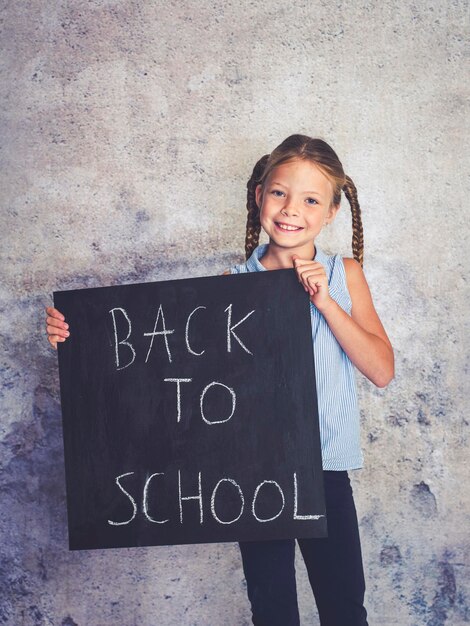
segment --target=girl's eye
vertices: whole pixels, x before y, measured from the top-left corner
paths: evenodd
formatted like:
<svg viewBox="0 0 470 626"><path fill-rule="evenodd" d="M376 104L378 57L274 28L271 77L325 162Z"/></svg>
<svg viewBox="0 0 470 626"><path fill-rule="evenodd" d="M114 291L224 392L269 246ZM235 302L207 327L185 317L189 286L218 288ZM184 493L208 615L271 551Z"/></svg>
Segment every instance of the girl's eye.
<svg viewBox="0 0 470 626"><path fill-rule="evenodd" d="M279 197L283 195L283 192L280 190L275 189L270 192L277 197Z"/></svg>
<svg viewBox="0 0 470 626"><path fill-rule="evenodd" d="M314 204L318 204L317 200L313 198L307 198L307 203L312 205Z"/></svg>

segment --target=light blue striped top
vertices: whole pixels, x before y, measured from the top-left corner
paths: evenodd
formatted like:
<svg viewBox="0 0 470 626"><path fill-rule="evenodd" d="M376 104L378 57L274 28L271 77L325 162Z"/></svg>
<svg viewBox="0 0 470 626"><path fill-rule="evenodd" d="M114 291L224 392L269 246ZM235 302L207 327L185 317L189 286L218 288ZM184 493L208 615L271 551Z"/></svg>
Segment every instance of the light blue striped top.
<svg viewBox="0 0 470 626"><path fill-rule="evenodd" d="M317 393L323 470L347 470L360 468L363 464L363 457L360 442L359 415L354 366L337 341L323 316L311 302L310 307ZM315 244L316 252L314 259L322 264L325 268L328 279L330 296L345 310L350 316L352 304L347 285L343 260L340 255L328 255ZM267 250L268 244L262 244L255 249L246 263L234 266L229 270L233 274L268 270L259 262Z"/></svg>

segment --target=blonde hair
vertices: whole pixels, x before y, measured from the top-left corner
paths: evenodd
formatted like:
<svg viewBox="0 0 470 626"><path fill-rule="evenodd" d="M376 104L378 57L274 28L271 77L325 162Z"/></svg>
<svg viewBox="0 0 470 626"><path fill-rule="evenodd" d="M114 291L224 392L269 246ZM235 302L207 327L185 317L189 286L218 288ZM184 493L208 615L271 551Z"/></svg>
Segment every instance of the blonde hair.
<svg viewBox="0 0 470 626"><path fill-rule="evenodd" d="M337 155L330 145L321 139L295 134L288 137L269 154L263 156L255 165L251 176L247 184L247 217L245 247L246 258L247 260L259 242L259 236L261 228L260 219L260 210L256 202L255 191L258 184L264 185L269 174L279 165L297 159L307 160L315 164L331 181L333 188L333 204L339 205L341 200L341 192L343 191L350 205L352 217L352 249L354 258L363 266L363 231L360 206L357 197L357 190L351 178L344 173L343 167Z"/></svg>

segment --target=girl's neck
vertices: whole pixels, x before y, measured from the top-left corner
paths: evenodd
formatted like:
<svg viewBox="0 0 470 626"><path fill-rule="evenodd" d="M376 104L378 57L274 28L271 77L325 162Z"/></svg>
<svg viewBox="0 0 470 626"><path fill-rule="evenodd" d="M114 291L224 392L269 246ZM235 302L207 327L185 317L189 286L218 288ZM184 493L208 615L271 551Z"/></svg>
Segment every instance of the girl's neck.
<svg viewBox="0 0 470 626"><path fill-rule="evenodd" d="M316 249L313 241L307 245L297 249L295 248L288 249L277 246L274 243L270 242L265 253L260 260L261 264L268 270L292 268L293 266L293 262L292 258L294 254L298 255L301 259L314 259L316 253Z"/></svg>

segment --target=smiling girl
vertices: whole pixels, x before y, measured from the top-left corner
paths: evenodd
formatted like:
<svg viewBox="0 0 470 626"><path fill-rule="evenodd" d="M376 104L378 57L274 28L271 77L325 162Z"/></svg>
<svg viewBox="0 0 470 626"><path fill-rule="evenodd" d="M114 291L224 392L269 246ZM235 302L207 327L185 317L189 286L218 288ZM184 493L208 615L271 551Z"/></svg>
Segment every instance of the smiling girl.
<svg viewBox="0 0 470 626"><path fill-rule="evenodd" d="M228 274L294 268L300 284L309 294L328 530L328 538L297 539L316 601L322 626L365 626L367 622L364 600L365 584L356 511L348 471L362 468L363 458L360 443L359 419L354 366L378 387L385 387L394 377L394 359L392 347L375 309L362 267L363 251L360 210L354 183L345 175L342 165L333 149L323 140L302 135L291 135L270 154L259 160L248 183L246 250L247 263L232 267ZM299 626L299 620L294 563L295 540L239 542L254 624L258 626ZM322 228L333 221L340 207L342 190L350 203L353 220L353 258L327 254L314 242ZM270 243L257 246L261 227L267 233Z"/></svg>

